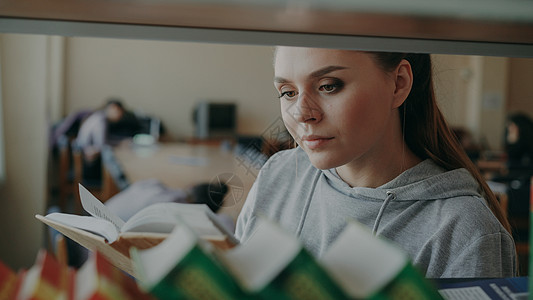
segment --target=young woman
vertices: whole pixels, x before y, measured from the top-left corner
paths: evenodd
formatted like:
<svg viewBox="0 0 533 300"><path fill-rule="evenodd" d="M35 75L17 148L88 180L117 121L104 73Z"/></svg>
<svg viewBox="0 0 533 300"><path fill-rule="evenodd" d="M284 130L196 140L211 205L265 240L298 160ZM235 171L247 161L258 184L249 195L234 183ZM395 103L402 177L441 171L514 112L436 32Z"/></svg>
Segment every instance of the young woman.
<svg viewBox="0 0 533 300"><path fill-rule="evenodd" d="M237 222L236 235L243 243L254 233L257 215L273 219L300 238L307 249L317 256L322 255L343 229L348 219L354 219L368 226L373 232L398 244L409 254L413 262L429 277L493 277L512 276L516 274L516 253L508 222L503 215L495 197L453 136L437 106L433 93L430 56L422 54L374 53L342 50L278 47L275 56L275 86L279 93L282 116L287 129L298 144L297 148L277 153L263 167L250 193Z"/></svg>

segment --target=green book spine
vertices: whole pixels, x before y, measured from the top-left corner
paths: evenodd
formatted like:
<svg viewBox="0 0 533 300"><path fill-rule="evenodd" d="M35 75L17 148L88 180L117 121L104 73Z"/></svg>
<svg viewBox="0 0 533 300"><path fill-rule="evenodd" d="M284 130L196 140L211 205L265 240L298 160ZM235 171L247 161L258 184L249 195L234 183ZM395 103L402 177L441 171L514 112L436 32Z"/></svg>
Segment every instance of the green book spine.
<svg viewBox="0 0 533 300"><path fill-rule="evenodd" d="M411 300L426 299L430 300L439 299L444 299L430 280L426 279L409 261L406 265L394 279L383 288L370 297L371 300L405 300L409 299Z"/></svg>
<svg viewBox="0 0 533 300"><path fill-rule="evenodd" d="M259 291L256 297L262 299L282 299L308 300L319 299L323 300L334 299L348 299L342 290L308 252L303 248L299 253L287 266L284 270L269 283L266 287Z"/></svg>
<svg viewBox="0 0 533 300"><path fill-rule="evenodd" d="M530 188L529 191L529 243L533 242L533 188ZM529 266L527 274L532 274L533 272L533 247L529 246ZM533 285L533 276L529 275L529 277L528 277L530 289L532 289ZM533 292L529 291L528 298L529 300L533 300ZM533 177L531 177L531 185L529 186L533 187Z"/></svg>
<svg viewBox="0 0 533 300"><path fill-rule="evenodd" d="M152 288L150 292L159 299L204 299L223 300L242 299L245 297L242 291L229 273L228 273L199 247L195 246L175 267L172 271L168 274L157 284Z"/></svg>

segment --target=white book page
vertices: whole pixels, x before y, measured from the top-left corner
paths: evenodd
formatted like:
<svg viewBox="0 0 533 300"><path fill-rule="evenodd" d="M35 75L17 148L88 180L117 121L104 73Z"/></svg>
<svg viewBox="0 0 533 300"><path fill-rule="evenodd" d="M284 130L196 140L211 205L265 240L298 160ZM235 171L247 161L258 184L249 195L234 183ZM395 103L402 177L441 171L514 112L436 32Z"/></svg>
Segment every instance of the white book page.
<svg viewBox="0 0 533 300"><path fill-rule="evenodd" d="M141 232L164 233L169 233L172 231L179 219L190 227L196 235L203 237L223 237L224 235L213 223L205 211L210 209L204 205L176 203L159 203L148 206L131 217L121 228L121 232Z"/></svg>
<svg viewBox="0 0 533 300"><path fill-rule="evenodd" d="M94 253L91 253L88 259L76 273L75 280L75 299L88 299L91 294L96 288L98 277L96 266L96 259Z"/></svg>
<svg viewBox="0 0 533 300"><path fill-rule="evenodd" d="M485 293L481 287L466 287L464 288L454 288L439 290L440 294L447 300L491 300L491 298Z"/></svg>
<svg viewBox="0 0 533 300"><path fill-rule="evenodd" d="M33 265L27 272L24 276L20 287L18 292L17 299L29 299L35 291L35 288L38 282L40 277L40 273L42 268L38 265Z"/></svg>
<svg viewBox="0 0 533 300"><path fill-rule="evenodd" d="M82 205L85 211L97 218L101 218L110 222L116 227L119 232L125 222L117 216L99 200L93 195L84 187L79 183L79 192Z"/></svg>
<svg viewBox="0 0 533 300"><path fill-rule="evenodd" d="M249 291L257 291L261 289L274 279L294 258L302 249L300 242L296 237L286 232L276 224L264 219L260 218L257 225L256 230L249 240L232 249L223 252L217 253L223 263L230 271L243 285Z"/></svg>
<svg viewBox="0 0 533 300"><path fill-rule="evenodd" d="M373 236L370 230L359 223L350 221L343 231L326 252L319 260L331 275L345 290L349 296L356 298L365 298L375 291L381 288L396 276L401 269L408 263L408 259L404 252L389 242L377 237Z"/></svg>
<svg viewBox="0 0 533 300"><path fill-rule="evenodd" d="M158 282L173 269L183 257L195 246L198 241L196 236L187 226L181 225L176 227L164 241L154 247L144 250L134 250L132 254L137 253L131 256L134 257L134 267L142 280L140 284L150 286Z"/></svg>
<svg viewBox="0 0 533 300"><path fill-rule="evenodd" d="M112 243L118 239L119 233L116 228L113 224L106 220L88 216L83 216L61 213L52 213L45 216L47 218L60 223L66 225L77 228L94 233L103 237L110 243Z"/></svg>

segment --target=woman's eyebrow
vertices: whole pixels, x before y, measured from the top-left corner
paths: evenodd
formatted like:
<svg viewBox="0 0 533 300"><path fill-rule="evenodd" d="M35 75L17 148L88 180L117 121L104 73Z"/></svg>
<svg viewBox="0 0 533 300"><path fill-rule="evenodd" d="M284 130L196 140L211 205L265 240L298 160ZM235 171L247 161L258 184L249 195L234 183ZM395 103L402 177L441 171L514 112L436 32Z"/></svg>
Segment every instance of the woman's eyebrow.
<svg viewBox="0 0 533 300"><path fill-rule="evenodd" d="M309 75L310 78L314 78L321 77L335 71L340 70L347 69L347 67L339 66L331 65L333 66L328 66L313 72Z"/></svg>
<svg viewBox="0 0 533 300"><path fill-rule="evenodd" d="M277 83L286 83L290 82L290 81L281 77L274 77L274 82Z"/></svg>
<svg viewBox="0 0 533 300"><path fill-rule="evenodd" d="M348 68L343 66L339 66L331 65L333 66L328 66L320 69L311 73L308 77L313 78L317 78L328 74L335 71L347 69ZM274 77L274 82L277 83L287 83L291 81L281 77Z"/></svg>

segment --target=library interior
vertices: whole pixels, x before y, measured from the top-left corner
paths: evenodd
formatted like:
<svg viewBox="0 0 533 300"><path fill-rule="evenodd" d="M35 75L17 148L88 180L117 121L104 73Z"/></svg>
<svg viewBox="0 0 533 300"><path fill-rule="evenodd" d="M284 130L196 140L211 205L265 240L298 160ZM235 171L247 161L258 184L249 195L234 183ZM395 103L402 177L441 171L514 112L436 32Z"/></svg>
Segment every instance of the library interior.
<svg viewBox="0 0 533 300"><path fill-rule="evenodd" d="M72 5L86 5L77 0L52 14L54 5L63 5L55 0L49 10L27 10L13 0L0 7L0 181L0 242L0 260L13 270L28 269L39 259L45 260L41 251L64 252L65 263L77 268L102 258L88 252L83 243L68 238L57 241L58 233L34 217L56 212L89 215L80 198L80 184L124 221L151 204L169 202L206 204L224 228L234 233L237 218L263 165L277 152L296 147L282 119L277 91L272 83L274 77L273 60L276 45L320 46L329 42L328 48L356 48L365 50L426 52L431 54L436 99L451 129L496 196L511 226L517 252L519 276L528 276L530 252L530 208L533 167L533 52L531 4L521 13L516 3L500 14L515 13L516 23L491 17L490 6L486 11L488 16L461 20L453 25L446 22L452 14L436 17L434 12L421 12L421 17L386 12L368 13L335 10L320 15L321 5L285 7L282 11L276 5L241 7L251 18L228 21L239 1L228 1L231 5L218 7L219 18L213 18L217 13L200 5L185 5L189 13L203 16L196 19L183 13L169 13L166 8L181 4L162 1L147 8L140 1L132 6L132 11L145 8L146 16L116 12L125 4L113 1L98 1L95 10L82 13ZM395 30L373 25L390 16L400 26ZM435 26L423 29L416 25L425 20ZM283 17L294 16L300 25L293 24ZM107 15L95 13L108 4ZM360 24L348 22L355 16L359 17ZM339 19L338 25L327 23L334 18Z"/></svg>

